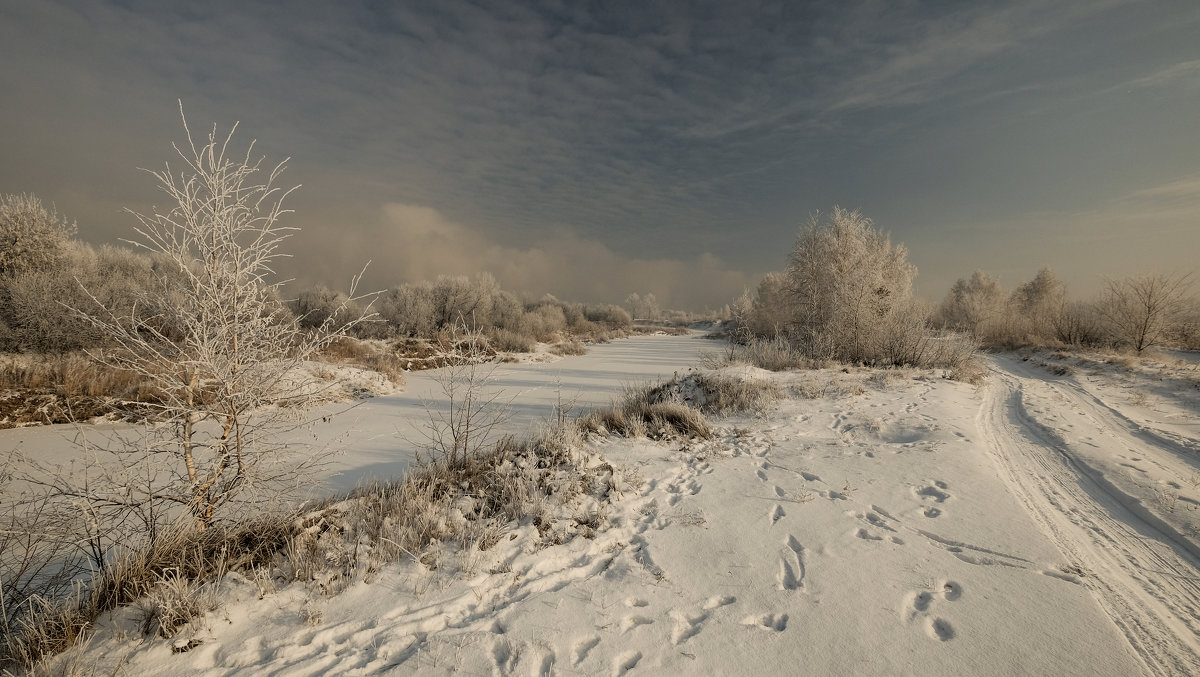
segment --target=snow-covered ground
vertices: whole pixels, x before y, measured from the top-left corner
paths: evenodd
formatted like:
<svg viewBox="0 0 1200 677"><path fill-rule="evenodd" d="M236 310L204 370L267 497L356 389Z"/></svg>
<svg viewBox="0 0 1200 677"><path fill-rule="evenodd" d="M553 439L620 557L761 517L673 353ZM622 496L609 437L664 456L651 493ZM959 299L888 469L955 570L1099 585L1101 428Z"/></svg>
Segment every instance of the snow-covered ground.
<svg viewBox="0 0 1200 677"><path fill-rule="evenodd" d="M620 439L593 440L587 450L617 467L623 496L610 506L597 536L548 546L532 523L511 524L495 546L432 571L414 562L388 568L376 579L327 598L298 583L261 597L259 586L234 575L226 578L223 605L189 635L197 644L185 653L172 653L170 641L131 639L131 620L110 619L76 661L104 673L119 663L126 674L279 675L359 674L1064 675L1200 675L1199 483L1189 481L1200 459L1193 386L1151 401L1123 399L1118 369L1082 368L1061 376L1034 360L994 356L989 383L977 387L918 372L822 371L775 374L739 367L743 377L775 380L789 395L759 417L725 419L714 440L665 443ZM362 423L341 424L361 459L394 447L394 424L370 423L364 407L411 407L380 398L349 413ZM523 366L508 376L511 386L535 398L515 409L530 422L553 406L552 374L534 376ZM609 393L657 368L657 344L647 344L639 375L607 367L591 377Z"/></svg>

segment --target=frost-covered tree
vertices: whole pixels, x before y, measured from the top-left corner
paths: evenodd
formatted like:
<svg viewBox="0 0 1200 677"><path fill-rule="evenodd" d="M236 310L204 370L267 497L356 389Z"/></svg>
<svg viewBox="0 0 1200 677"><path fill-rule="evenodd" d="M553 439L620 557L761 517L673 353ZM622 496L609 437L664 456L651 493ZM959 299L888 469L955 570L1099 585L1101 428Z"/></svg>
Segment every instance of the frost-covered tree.
<svg viewBox="0 0 1200 677"><path fill-rule="evenodd" d="M494 277L488 273L481 273L473 279L466 276L439 276L433 286L433 306L437 329L448 328L464 323L471 328L486 325L489 321L492 297L500 291Z"/></svg>
<svg viewBox="0 0 1200 677"><path fill-rule="evenodd" d="M1010 302L1013 307L1028 323L1028 331L1034 336L1040 339L1051 338L1055 336L1066 301L1066 292L1065 285L1049 267L1040 269L1033 279L1019 286L1014 290Z"/></svg>
<svg viewBox="0 0 1200 677"><path fill-rule="evenodd" d="M976 270L969 278L957 280L940 306L938 314L941 322L944 326L969 332L977 337L993 333L996 325L1002 323L1006 308L1006 294L998 279L980 270Z"/></svg>
<svg viewBox="0 0 1200 677"><path fill-rule="evenodd" d="M634 320L658 320L662 312L658 299L653 293L648 293L644 296L637 293L632 293L625 299L625 304Z"/></svg>
<svg viewBox="0 0 1200 677"><path fill-rule="evenodd" d="M432 336L436 329L436 320L434 316L434 301L432 284L424 282L419 284L404 284L385 293L379 301L379 313L381 318L403 336Z"/></svg>
<svg viewBox="0 0 1200 677"><path fill-rule="evenodd" d="M753 335L773 338L783 335L792 315L791 302L787 280L782 273L769 273L760 281L750 310L746 318L749 330Z"/></svg>
<svg viewBox="0 0 1200 677"><path fill-rule="evenodd" d="M1133 349L1140 354L1148 347L1160 341L1165 337L1187 301L1191 274L1178 274L1156 273L1117 279L1106 279L1104 291L1097 309L1106 321L1110 332L1115 342Z"/></svg>
<svg viewBox="0 0 1200 677"><path fill-rule="evenodd" d="M142 517L169 514L171 504L188 512L200 527L213 523L234 499L262 499L267 489L281 489L293 481L312 459L281 442L280 433L299 424L288 408L268 407L277 403L298 404L314 395L314 384L299 375L298 365L365 318L338 320L336 308L322 324L306 330L278 298L279 281L273 280L272 264L283 255L281 246L294 229L280 224L288 191L275 186L287 160L265 170L250 144L243 156L230 149L236 127L219 137L215 125L204 143L194 141L184 119L187 144L174 147L184 167L178 174L170 165L152 173L172 207L149 215L132 212L138 221L136 244L158 258L152 312L125 317L104 306L93 289L93 305L81 314L116 346L96 357L111 366L132 371L155 385L160 401L148 405L166 425L150 428L127 448L110 450L115 458L93 466L98 477L58 477L58 494L84 501L93 514L135 512Z"/></svg>
<svg viewBox="0 0 1200 677"><path fill-rule="evenodd" d="M892 245L888 235L875 227L872 221L857 210L847 210L837 206L823 218L815 213L798 235L785 274L791 301L789 332L814 357L859 361L875 361L879 341L897 312L906 307L910 301L916 267L907 262L907 251L903 245Z"/></svg>
<svg viewBox="0 0 1200 677"><path fill-rule="evenodd" d="M67 255L68 243L76 231L76 225L57 213L53 207L47 209L38 197L30 194L0 194L0 280L14 278L26 273L51 269L57 267Z"/></svg>

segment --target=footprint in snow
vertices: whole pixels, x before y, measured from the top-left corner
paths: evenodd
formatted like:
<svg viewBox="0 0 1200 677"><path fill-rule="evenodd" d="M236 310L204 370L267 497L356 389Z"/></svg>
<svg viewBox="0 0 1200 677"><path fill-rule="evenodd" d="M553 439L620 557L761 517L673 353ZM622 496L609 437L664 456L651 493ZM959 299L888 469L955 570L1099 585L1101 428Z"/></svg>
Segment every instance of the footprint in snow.
<svg viewBox="0 0 1200 677"><path fill-rule="evenodd" d="M708 599L705 603L703 607L706 610L711 610L732 604L736 602L736 597L730 596L715 596Z"/></svg>
<svg viewBox="0 0 1200 677"><path fill-rule="evenodd" d="M860 528L855 532L855 536L860 539L872 541L881 541L884 539L882 537L871 534L867 529Z"/></svg>
<svg viewBox="0 0 1200 677"><path fill-rule="evenodd" d="M953 640L957 634L951 623L943 618L926 616L931 610L939 597L947 602L954 602L961 598L963 591L962 585L954 581L944 581L938 590L932 591L922 591L913 595L909 605L910 609L908 616L909 620L913 620L926 615L923 624L929 637L943 642Z"/></svg>
<svg viewBox="0 0 1200 677"><path fill-rule="evenodd" d="M642 657L642 653L637 650L632 652L626 652L621 654L614 659L612 675L615 677L621 677L636 666Z"/></svg>
<svg viewBox="0 0 1200 677"><path fill-rule="evenodd" d="M594 635L575 642L572 652L572 665L578 665L585 660L590 651L600 643L600 636Z"/></svg>
<svg viewBox="0 0 1200 677"><path fill-rule="evenodd" d="M653 620L647 617L638 615L630 615L622 619L620 626L622 634L642 625L653 624Z"/></svg>
<svg viewBox="0 0 1200 677"><path fill-rule="evenodd" d="M777 578L779 589L786 591L803 590L804 586L805 567L803 555L804 549L794 536L788 535L784 542L789 552L780 558L780 568Z"/></svg>
<svg viewBox="0 0 1200 677"><path fill-rule="evenodd" d="M688 614L676 611L671 611L670 615L676 622L674 629L672 631L671 640L673 645L677 645L682 643L699 633L702 629L701 625L708 617L708 613Z"/></svg>
<svg viewBox="0 0 1200 677"><path fill-rule="evenodd" d="M742 624L751 627L756 627L781 632L787 628L788 614L764 614L762 615L747 617L743 619Z"/></svg>
<svg viewBox="0 0 1200 677"><path fill-rule="evenodd" d="M769 513L770 525L774 525L778 520L786 515L785 511L779 504L775 504Z"/></svg>
<svg viewBox="0 0 1200 677"><path fill-rule="evenodd" d="M931 638L944 642L949 641L955 638L956 634L952 625L944 619L939 618L929 619L927 626L927 632Z"/></svg>
<svg viewBox="0 0 1200 677"><path fill-rule="evenodd" d="M927 486L914 492L921 498L928 498L938 503L945 502L951 495L942 489L947 488L944 482L935 482L934 485Z"/></svg>

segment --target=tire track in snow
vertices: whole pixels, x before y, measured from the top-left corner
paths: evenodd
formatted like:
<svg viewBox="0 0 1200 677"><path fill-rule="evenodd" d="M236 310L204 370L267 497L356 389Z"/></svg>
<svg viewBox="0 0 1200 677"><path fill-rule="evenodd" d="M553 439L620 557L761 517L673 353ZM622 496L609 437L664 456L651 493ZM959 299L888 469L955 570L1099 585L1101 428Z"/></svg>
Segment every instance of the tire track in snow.
<svg viewBox="0 0 1200 677"><path fill-rule="evenodd" d="M1093 574L1082 578L1102 607L1128 641L1150 675L1200 674L1200 575L1195 560L1167 545L1174 540L1132 512L1073 457L1068 447L1028 418L1021 399L1021 379L999 369L994 369L977 416L977 425L1003 480L1041 529L1051 538L1068 561L1086 566Z"/></svg>

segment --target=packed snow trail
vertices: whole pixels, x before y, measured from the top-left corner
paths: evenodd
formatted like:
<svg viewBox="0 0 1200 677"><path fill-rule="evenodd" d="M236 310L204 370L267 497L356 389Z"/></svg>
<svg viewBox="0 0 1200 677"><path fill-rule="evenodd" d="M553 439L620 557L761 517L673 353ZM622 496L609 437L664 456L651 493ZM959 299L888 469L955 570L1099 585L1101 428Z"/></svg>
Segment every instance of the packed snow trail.
<svg viewBox="0 0 1200 677"><path fill-rule="evenodd" d="M1000 471L1000 475L1037 524L1075 567L1074 574L1089 588L1109 617L1125 636L1148 673L1156 675L1200 674L1200 573L1191 543L1143 509L1138 501L1116 488L1104 475L1082 461L1063 438L1031 417L1025 402L1025 390L1031 379L1019 377L1008 363L998 362L984 391L977 420L980 433ZM1119 428L1117 420L1101 416L1091 420L1127 443L1151 446L1147 438ZM1078 405L1081 395L1077 392L1070 399Z"/></svg>

